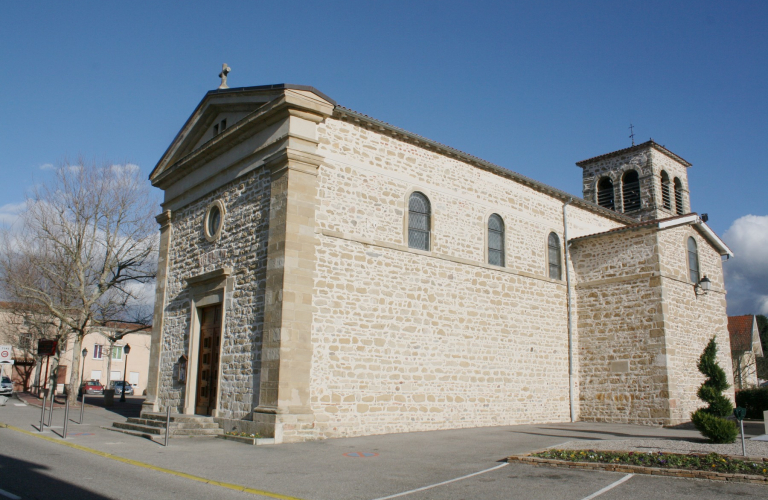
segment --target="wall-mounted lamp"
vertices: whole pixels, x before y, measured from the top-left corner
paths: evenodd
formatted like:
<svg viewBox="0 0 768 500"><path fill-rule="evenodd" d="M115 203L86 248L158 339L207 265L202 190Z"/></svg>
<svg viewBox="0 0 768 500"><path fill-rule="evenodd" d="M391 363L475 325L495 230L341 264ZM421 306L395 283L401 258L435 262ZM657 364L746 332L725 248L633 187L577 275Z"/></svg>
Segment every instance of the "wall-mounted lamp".
<svg viewBox="0 0 768 500"><path fill-rule="evenodd" d="M711 289L711 282L706 275L694 286L695 293L697 296L702 295L706 295Z"/></svg>

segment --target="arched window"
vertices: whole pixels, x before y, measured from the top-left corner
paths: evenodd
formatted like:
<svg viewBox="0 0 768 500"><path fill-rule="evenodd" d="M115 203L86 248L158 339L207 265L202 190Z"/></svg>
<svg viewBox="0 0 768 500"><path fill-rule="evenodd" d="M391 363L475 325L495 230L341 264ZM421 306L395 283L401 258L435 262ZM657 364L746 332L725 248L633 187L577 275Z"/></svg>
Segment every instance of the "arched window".
<svg viewBox="0 0 768 500"><path fill-rule="evenodd" d="M683 199L682 184L679 178L674 178L675 202L675 208L676 214L680 215L684 214Z"/></svg>
<svg viewBox="0 0 768 500"><path fill-rule="evenodd" d="M688 255L689 274L691 282L695 284L699 283L699 264L696 241L693 237L689 237L687 245Z"/></svg>
<svg viewBox="0 0 768 500"><path fill-rule="evenodd" d="M639 210L641 207L639 176L635 170L630 170L625 173L622 179L622 192L624 212Z"/></svg>
<svg viewBox="0 0 768 500"><path fill-rule="evenodd" d="M560 244L559 237L554 232L549 234L548 241L548 258L549 278L560 280L561 276Z"/></svg>
<svg viewBox="0 0 768 500"><path fill-rule="evenodd" d="M597 188L597 202L600 206L611 210L615 210L614 197L614 190L613 183L609 177L602 177L598 183Z"/></svg>
<svg viewBox="0 0 768 500"><path fill-rule="evenodd" d="M505 252L504 248L505 234L503 219L497 214L493 214L489 217L488 224L488 263L497 266L505 266Z"/></svg>
<svg viewBox="0 0 768 500"><path fill-rule="evenodd" d="M671 205L670 180L669 176L665 171L661 171L661 187L662 205L664 209L671 210Z"/></svg>
<svg viewBox="0 0 768 500"><path fill-rule="evenodd" d="M430 249L431 209L429 200L425 195L419 192L415 192L410 195L409 204L408 229L408 247L427 251Z"/></svg>

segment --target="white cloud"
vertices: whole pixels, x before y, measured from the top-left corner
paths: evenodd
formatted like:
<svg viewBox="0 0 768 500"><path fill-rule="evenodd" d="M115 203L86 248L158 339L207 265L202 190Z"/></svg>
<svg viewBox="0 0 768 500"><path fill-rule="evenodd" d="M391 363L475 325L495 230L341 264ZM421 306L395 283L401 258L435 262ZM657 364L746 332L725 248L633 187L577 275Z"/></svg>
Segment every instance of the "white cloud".
<svg viewBox="0 0 768 500"><path fill-rule="evenodd" d="M724 233L723 238L735 254L734 258L724 263L726 282L729 315L754 314L768 314L768 216L746 215L734 221L730 228Z"/></svg>
<svg viewBox="0 0 768 500"><path fill-rule="evenodd" d="M40 170L54 170L55 168L56 167L52 164L50 163L46 163L39 166Z"/></svg>
<svg viewBox="0 0 768 500"><path fill-rule="evenodd" d="M26 202L22 202L18 203L11 203L0 206L0 224L8 226L12 225L18 218L20 213L26 206Z"/></svg>
<svg viewBox="0 0 768 500"><path fill-rule="evenodd" d="M111 165L111 168L114 173L119 175L124 174L132 174L137 172L141 169L138 165L130 163L124 164L115 164Z"/></svg>

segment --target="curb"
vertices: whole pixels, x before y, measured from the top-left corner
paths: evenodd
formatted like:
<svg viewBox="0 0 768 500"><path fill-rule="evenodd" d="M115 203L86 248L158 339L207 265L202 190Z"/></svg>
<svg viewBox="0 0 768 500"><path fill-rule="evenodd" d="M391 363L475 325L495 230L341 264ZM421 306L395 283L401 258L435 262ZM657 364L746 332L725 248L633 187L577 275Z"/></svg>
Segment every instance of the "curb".
<svg viewBox="0 0 768 500"><path fill-rule="evenodd" d="M221 439L229 440L245 444L252 445L265 445L274 444L275 440L274 438L255 438L240 436L236 436L224 434L225 435L217 435L216 438Z"/></svg>
<svg viewBox="0 0 768 500"><path fill-rule="evenodd" d="M626 473L701 479L717 481L744 482L748 483L768 485L768 477L744 474L736 474L686 469L658 468L632 465L606 464L590 462L580 462L541 458L524 455L507 457L507 463L523 463L540 466L549 466L553 467ZM761 457L758 461L765 461ZM743 459L749 457L737 457Z"/></svg>

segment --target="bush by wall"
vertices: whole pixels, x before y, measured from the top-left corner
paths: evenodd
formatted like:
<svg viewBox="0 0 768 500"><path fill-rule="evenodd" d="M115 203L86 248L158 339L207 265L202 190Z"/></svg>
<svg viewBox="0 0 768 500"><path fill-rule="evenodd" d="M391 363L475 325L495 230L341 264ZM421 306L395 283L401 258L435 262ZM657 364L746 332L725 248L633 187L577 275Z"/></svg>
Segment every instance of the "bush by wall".
<svg viewBox="0 0 768 500"><path fill-rule="evenodd" d="M762 387L764 388L746 389L742 390L736 393L736 402L737 406L745 408L747 412L746 418L762 420L764 411L768 411L768 387Z"/></svg>
<svg viewBox="0 0 768 500"><path fill-rule="evenodd" d="M733 413L733 404L721 393L729 387L725 373L716 360L717 349L716 338L712 338L702 353L698 365L699 371L707 377L705 381L698 390L697 395L700 399L709 404L706 408L699 409L691 415L691 420L702 435L708 438L715 443L730 443L734 442L739 432L736 423L725 418Z"/></svg>

